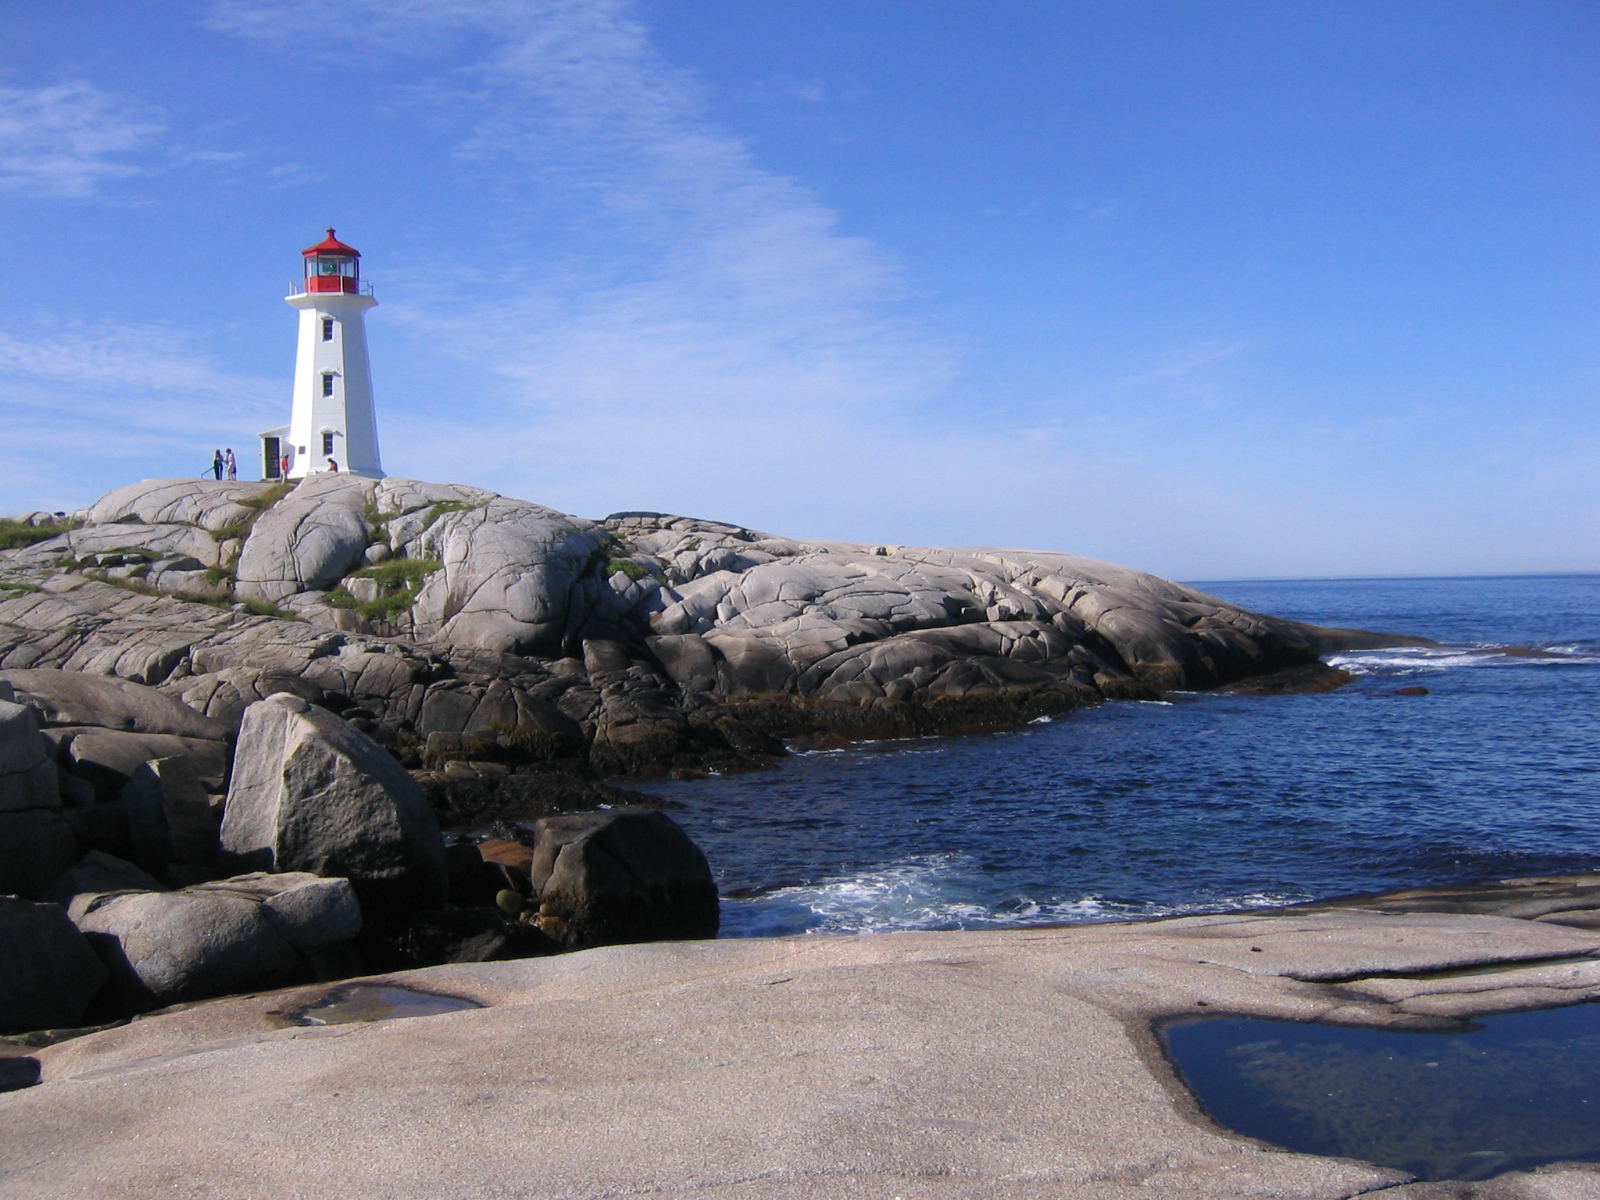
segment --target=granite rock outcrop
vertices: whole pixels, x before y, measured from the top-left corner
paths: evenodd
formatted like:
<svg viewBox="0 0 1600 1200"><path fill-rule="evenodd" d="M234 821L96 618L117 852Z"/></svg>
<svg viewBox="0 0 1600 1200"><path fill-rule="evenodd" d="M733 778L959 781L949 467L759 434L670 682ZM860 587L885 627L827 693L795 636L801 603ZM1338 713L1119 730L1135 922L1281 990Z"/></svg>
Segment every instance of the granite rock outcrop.
<svg viewBox="0 0 1600 1200"><path fill-rule="evenodd" d="M1340 677L1319 659L1334 649L1415 641L1274 619L1139 571L1073 555L1008 549L945 549L795 540L716 521L627 512L595 522L467 486L321 475L293 486L162 479L119 489L85 511L74 529L41 526L37 544L0 554L0 671L48 667L146 684L224 728L235 728L249 704L285 691L343 715L414 768L446 761L426 750L435 734L461 739L453 760L507 764L519 775L566 760L594 774L690 772L767 762L786 739L845 740L996 728L1102 701L1274 678L1264 691L1335 686Z"/></svg>

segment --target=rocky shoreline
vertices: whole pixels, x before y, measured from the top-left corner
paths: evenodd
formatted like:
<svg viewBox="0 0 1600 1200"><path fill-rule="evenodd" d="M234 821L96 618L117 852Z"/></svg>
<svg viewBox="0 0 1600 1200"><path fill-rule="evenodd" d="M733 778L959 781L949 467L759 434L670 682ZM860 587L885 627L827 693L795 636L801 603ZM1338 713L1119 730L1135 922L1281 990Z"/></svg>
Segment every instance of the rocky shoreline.
<svg viewBox="0 0 1600 1200"><path fill-rule="evenodd" d="M1170 921L871 938L716 940L719 899L705 856L633 779L769 767L792 749L1005 728L1107 701L1215 688L1260 695L1333 690L1349 678L1320 660L1339 649L1428 644L1421 638L1315 627L1258 614L1144 573L1062 554L801 542L713 522L634 512L592 522L459 485L320 477L293 488L169 479L118 490L79 515L8 522L0 558L0 963L0 1181L15 1195L146 1195L165 1179L220 1195L614 1195L661 1188L714 1196L1354 1196L1463 1200L1470 1193L1371 1166L1276 1152L1213 1126L1174 1076L1153 1031L1166 1019L1216 1011L1416 1030L1454 1030L1474 1016L1600 999L1600 877L1520 880ZM1600 1174L1566 1166L1470 1186L1479 1200L1600 1197ZM533 1182L496 1147L531 1140L552 1153ZM615 1155L595 1131L623 1126L648 1132ZM139 1112L141 1136L84 1139L82 1131L122 1129ZM389 1167L420 1144L427 1164L395 1177ZM216 1159L198 1146L256 1147Z"/></svg>
<svg viewBox="0 0 1600 1200"><path fill-rule="evenodd" d="M0 1097L0 1178L9 1196L146 1196L177 1182L213 1196L590 1197L681 1191L720 1199L1065 1196L1087 1200L1391 1196L1398 1200L1591 1200L1600 1190L1594 1165L1561 1164L1469 1184L1414 1182L1401 1170L1283 1151L1217 1127L1178 1080L1155 1031L1166 1020L1209 1013L1424 1031L1458 1028L1477 1016L1600 999L1600 876L1397 893L1280 910L1052 929L670 943L608 947L556 958L436 967L369 980L365 994L319 985L183 1008L65 1041L14 1039L10 1059L41 1082Z"/></svg>
<svg viewBox="0 0 1600 1200"><path fill-rule="evenodd" d="M521 957L627 941L715 935L718 901L706 860L653 800L607 779L745 769L773 764L791 747L1002 728L1116 698L1157 698L1163 689L1328 690L1347 678L1318 657L1335 649L1419 640L1310 626L1261 615L1129 568L1060 554L799 542L720 523L636 512L591 522L469 487L328 475L291 486L163 479L121 488L70 519L32 513L0 534L0 889L10 905L0 931L12 985L0 998L0 1032L110 1018L239 990L449 962Z"/></svg>
<svg viewBox="0 0 1600 1200"><path fill-rule="evenodd" d="M348 718L413 769L469 760L564 776L660 775L767 765L789 738L841 741L1000 729L1112 698L1153 698L1163 690L1248 686L1269 690L1323 690L1343 680L1319 658L1342 648L1422 643L1423 639L1316 627L1256 614L1142 572L1076 556L1000 549L949 550L799 541L716 522L634 512L594 522L466 486L319 475L294 487L201 480L154 480L113 491L58 530L41 524L31 544L0 552L0 668L54 667L139 681L231 726L250 702L286 690Z"/></svg>

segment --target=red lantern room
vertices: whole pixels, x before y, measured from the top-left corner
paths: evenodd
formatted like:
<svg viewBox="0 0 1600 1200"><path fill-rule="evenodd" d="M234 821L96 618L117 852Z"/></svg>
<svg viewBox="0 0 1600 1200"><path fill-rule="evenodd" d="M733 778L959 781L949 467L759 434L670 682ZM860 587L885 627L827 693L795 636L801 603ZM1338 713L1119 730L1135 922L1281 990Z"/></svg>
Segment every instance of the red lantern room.
<svg viewBox="0 0 1600 1200"><path fill-rule="evenodd" d="M326 240L304 250L306 292L323 293L329 292L359 294L359 251L337 240L334 236L335 230L329 226Z"/></svg>

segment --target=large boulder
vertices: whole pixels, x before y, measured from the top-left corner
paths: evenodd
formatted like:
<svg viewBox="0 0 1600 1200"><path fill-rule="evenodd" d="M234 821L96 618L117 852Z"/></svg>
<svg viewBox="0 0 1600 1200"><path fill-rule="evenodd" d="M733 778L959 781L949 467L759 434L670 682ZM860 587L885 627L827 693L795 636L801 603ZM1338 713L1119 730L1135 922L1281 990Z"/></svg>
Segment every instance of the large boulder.
<svg viewBox="0 0 1600 1200"><path fill-rule="evenodd" d="M208 717L152 687L126 679L78 671L36 668L0 670L0 680L13 685L18 701L38 710L49 726L92 726L133 733L215 740L227 739L231 730L228 724Z"/></svg>
<svg viewBox="0 0 1600 1200"><path fill-rule="evenodd" d="M222 862L244 870L301 871L350 879L368 914L394 914L442 905L448 891L444 844L436 818L416 781L391 755L344 720L293 695L278 694L248 707L242 721L221 831Z"/></svg>
<svg viewBox="0 0 1600 1200"><path fill-rule="evenodd" d="M720 922L718 891L704 854L675 822L659 811L611 811L546 817L535 824L536 841L530 865L532 890L539 903L541 929L568 948L650 941L714 938Z"/></svg>
<svg viewBox="0 0 1600 1200"><path fill-rule="evenodd" d="M55 904L33 902L13 896L0 895L0 1033L76 1026L108 975L105 967L69 917Z"/></svg>
<svg viewBox="0 0 1600 1200"><path fill-rule="evenodd" d="M240 597L278 603L299 592L329 588L361 562L371 537L366 516L375 484L373 480L341 474L323 474L309 477L258 519L244 545L236 567L236 592Z"/></svg>
<svg viewBox="0 0 1600 1200"><path fill-rule="evenodd" d="M605 533L589 522L527 502L491 497L470 505L438 506L393 520L389 527L393 546L412 560L436 560L443 565L423 585L411 613L418 639L520 654L558 654L564 638L585 616L573 591L605 544Z"/></svg>
<svg viewBox="0 0 1600 1200"><path fill-rule="evenodd" d="M79 854L77 838L68 815L62 809L59 771L49 755L49 744L42 735L33 708L0 699L0 892L37 899Z"/></svg>
<svg viewBox="0 0 1600 1200"><path fill-rule="evenodd" d="M190 757L171 757L146 761L134 770L120 795L127 812L134 851L140 865L159 873L173 862L199 867L213 866L218 850L218 822L207 792Z"/></svg>
<svg viewBox="0 0 1600 1200"><path fill-rule="evenodd" d="M42 736L34 709L0 699L0 812L60 807L58 771L50 757L48 744Z"/></svg>
<svg viewBox="0 0 1600 1200"><path fill-rule="evenodd" d="M131 862L99 850L91 850L58 877L42 898L65 908L78 894L120 891L168 891L164 883Z"/></svg>
<svg viewBox="0 0 1600 1200"><path fill-rule="evenodd" d="M302 873L253 874L168 892L84 893L72 899L69 916L110 968L118 1008L125 1013L292 981L310 971L311 957L355 936L361 928L361 913L349 882Z"/></svg>
<svg viewBox="0 0 1600 1200"><path fill-rule="evenodd" d="M61 749L61 754L75 775L90 782L103 799L113 799L146 762L157 759L181 759L188 763L195 777L210 788L221 791L227 777L229 749L227 742L162 734L134 733L90 727L66 727L48 731L48 735Z"/></svg>

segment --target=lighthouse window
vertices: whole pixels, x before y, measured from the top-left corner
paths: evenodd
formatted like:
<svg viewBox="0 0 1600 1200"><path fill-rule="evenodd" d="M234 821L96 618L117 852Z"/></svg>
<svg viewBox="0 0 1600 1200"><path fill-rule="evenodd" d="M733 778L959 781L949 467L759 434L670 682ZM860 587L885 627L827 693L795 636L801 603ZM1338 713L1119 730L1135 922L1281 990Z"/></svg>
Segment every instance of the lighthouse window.
<svg viewBox="0 0 1600 1200"><path fill-rule="evenodd" d="M334 375L325 373L322 377L322 396L331 398L334 394Z"/></svg>
<svg viewBox="0 0 1600 1200"><path fill-rule="evenodd" d="M353 258L338 256L322 255L307 260L307 273L312 275L354 277L356 273L356 262Z"/></svg>
<svg viewBox="0 0 1600 1200"><path fill-rule="evenodd" d="M333 318L324 318L322 322L322 340L327 341L333 340L335 323Z"/></svg>
<svg viewBox="0 0 1600 1200"><path fill-rule="evenodd" d="M322 436L323 448L322 452L324 456L331 456L334 452L334 438L335 436L333 432L324 432Z"/></svg>

